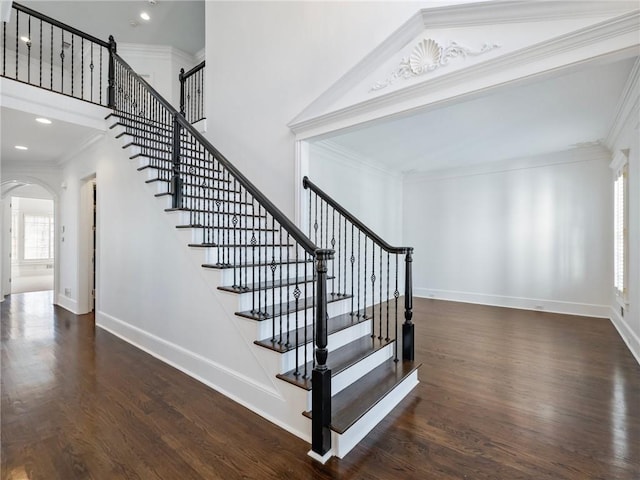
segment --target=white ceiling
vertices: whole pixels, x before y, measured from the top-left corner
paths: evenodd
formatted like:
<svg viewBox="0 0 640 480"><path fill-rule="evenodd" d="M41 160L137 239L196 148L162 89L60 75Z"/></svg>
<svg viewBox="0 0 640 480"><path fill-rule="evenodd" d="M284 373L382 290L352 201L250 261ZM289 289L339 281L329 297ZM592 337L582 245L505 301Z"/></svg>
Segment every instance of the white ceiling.
<svg viewBox="0 0 640 480"><path fill-rule="evenodd" d="M107 1L81 0L71 1L43 0L21 0L19 3L103 40L107 41L109 35L113 35L116 42L172 46L193 55L205 47L205 0L157 0L156 5L150 5L148 0ZM144 10L152 17L149 21L142 20L139 15ZM133 20L138 24L135 28L129 24Z"/></svg>
<svg viewBox="0 0 640 480"><path fill-rule="evenodd" d="M405 173L431 171L535 155L570 149L581 144L605 139L612 124L621 93L636 59L630 58L616 63L587 67L577 72L529 84L501 89L490 95L445 107L385 121L320 140L319 144L327 142L347 153L357 155L363 160L390 170Z"/></svg>
<svg viewBox="0 0 640 480"><path fill-rule="evenodd" d="M0 157L2 166L9 164L16 166L32 166L40 164L54 164L59 161L65 160L66 156L75 151L82 145L101 132L95 129L57 120L52 120L52 124L46 125L36 122L37 115L3 107L0 110ZM15 149L15 145L22 145L29 148L25 151Z"/></svg>

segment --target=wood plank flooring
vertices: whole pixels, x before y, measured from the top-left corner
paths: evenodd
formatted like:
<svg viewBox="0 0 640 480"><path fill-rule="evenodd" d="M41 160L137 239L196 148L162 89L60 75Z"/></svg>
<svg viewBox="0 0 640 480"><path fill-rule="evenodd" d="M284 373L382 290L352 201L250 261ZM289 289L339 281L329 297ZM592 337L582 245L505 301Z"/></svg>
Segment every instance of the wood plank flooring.
<svg viewBox="0 0 640 480"><path fill-rule="evenodd" d="M50 291L9 296L1 306L1 457L2 480L47 479L291 479L536 479L569 479L640 480L640 368L608 320L419 299L415 299L416 360L424 364L419 373L421 384L372 433L343 460L332 459L323 467L306 456L309 445L214 391L96 327L92 315L76 316L53 305Z"/></svg>

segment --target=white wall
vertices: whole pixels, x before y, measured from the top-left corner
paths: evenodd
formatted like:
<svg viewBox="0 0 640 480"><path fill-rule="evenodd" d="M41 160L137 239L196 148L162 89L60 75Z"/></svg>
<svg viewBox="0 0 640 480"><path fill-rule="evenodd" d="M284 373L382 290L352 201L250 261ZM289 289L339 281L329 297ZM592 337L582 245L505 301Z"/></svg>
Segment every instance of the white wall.
<svg viewBox="0 0 640 480"><path fill-rule="evenodd" d="M402 178L401 174L378 168L352 158L337 151L328 150L312 143L309 147L309 166L308 175L310 180L358 218L388 243L393 246L402 246ZM303 199L308 202L308 191L304 191ZM303 206L302 213L307 215L308 207ZM307 227L304 231L308 230L308 222L303 221L302 225Z"/></svg>
<svg viewBox="0 0 640 480"><path fill-rule="evenodd" d="M513 160L479 168L438 173L430 176L406 178L404 186L404 242L415 247L414 266L414 294L420 296L524 308L608 317L609 294L612 275L612 199L608 150L598 147L557 153L536 158Z"/></svg>
<svg viewBox="0 0 640 480"><path fill-rule="evenodd" d="M622 315L620 306L613 293L610 298L611 310L611 319L636 359L640 364L640 129L638 119L638 92L636 83L635 100L635 108L624 123L625 126L615 144L613 155L620 150L628 150L628 187L629 191L628 206L628 279L628 293L627 304ZM612 279L608 286L608 292L614 292ZM609 181L613 183L613 175L609 175Z"/></svg>
<svg viewBox="0 0 640 480"><path fill-rule="evenodd" d="M149 83L177 109L179 109L180 87L178 76L181 68L188 70L197 63L195 57L172 47L131 44L122 43L117 45L118 54L140 75Z"/></svg>
<svg viewBox="0 0 640 480"><path fill-rule="evenodd" d="M276 205L293 219L294 209L294 137L287 125L293 118L427 2L206 2L206 19L207 84L206 93L207 136L218 149L272 199Z"/></svg>

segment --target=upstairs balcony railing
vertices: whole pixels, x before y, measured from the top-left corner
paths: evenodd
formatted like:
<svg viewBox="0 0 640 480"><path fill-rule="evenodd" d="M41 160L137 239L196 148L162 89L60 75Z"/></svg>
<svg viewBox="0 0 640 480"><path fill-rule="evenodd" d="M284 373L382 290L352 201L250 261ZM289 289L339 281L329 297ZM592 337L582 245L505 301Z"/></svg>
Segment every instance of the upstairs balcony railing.
<svg viewBox="0 0 640 480"><path fill-rule="evenodd" d="M192 124L204 119L205 117L204 109L205 61L202 62L186 72L181 68L179 76L180 86L180 113Z"/></svg>
<svg viewBox="0 0 640 480"><path fill-rule="evenodd" d="M105 106L110 105L106 90L108 85L108 66L110 47L109 43L17 3L13 2L10 20L2 23L1 42L2 57L1 76L85 101Z"/></svg>

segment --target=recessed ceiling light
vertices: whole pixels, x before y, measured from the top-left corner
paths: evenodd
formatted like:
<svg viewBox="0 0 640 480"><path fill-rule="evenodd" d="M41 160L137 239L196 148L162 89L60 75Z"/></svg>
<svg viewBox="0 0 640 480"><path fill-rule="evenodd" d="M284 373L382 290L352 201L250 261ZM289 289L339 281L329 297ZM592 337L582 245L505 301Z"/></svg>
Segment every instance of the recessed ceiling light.
<svg viewBox="0 0 640 480"><path fill-rule="evenodd" d="M140 19L141 18L146 21L149 21L150 19L150 17L148 13L144 12L143 11L140 15Z"/></svg>
<svg viewBox="0 0 640 480"><path fill-rule="evenodd" d="M21 36L20 39L21 40L26 43L30 42L30 38L26 36Z"/></svg>
<svg viewBox="0 0 640 480"><path fill-rule="evenodd" d="M51 120L44 118L36 118L36 121L43 124L47 124L47 125L52 123Z"/></svg>
<svg viewBox="0 0 640 480"><path fill-rule="evenodd" d="M15 149L22 150L28 150L28 147L20 145L17 145L16 144Z"/></svg>

